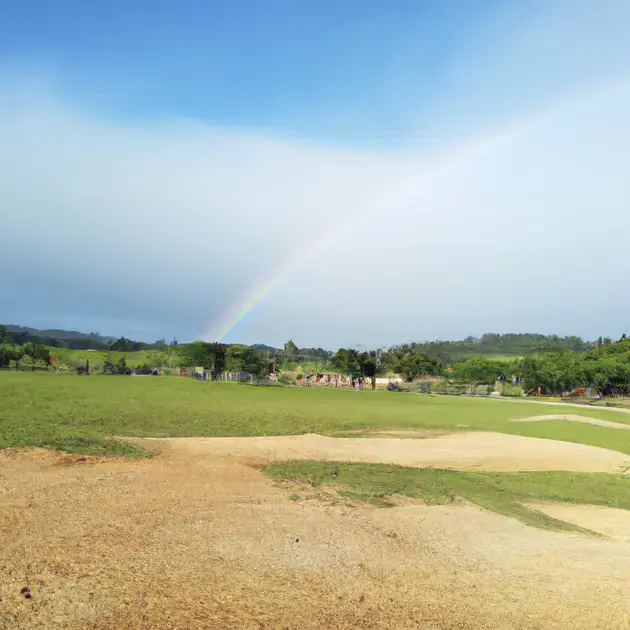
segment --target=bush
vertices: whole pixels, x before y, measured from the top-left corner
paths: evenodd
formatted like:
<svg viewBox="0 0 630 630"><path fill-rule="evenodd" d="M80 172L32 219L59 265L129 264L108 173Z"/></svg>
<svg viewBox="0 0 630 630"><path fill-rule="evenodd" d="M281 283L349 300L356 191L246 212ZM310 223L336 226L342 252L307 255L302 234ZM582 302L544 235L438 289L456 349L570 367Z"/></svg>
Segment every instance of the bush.
<svg viewBox="0 0 630 630"><path fill-rule="evenodd" d="M278 375L278 381L281 383L288 384L292 384L294 381L292 377L291 373L283 372Z"/></svg>
<svg viewBox="0 0 630 630"><path fill-rule="evenodd" d="M477 396L488 396L493 389L493 387L489 385L477 385L479 386L475 387L474 394Z"/></svg>
<svg viewBox="0 0 630 630"><path fill-rule="evenodd" d="M449 393L449 383L444 380L440 381L435 381L430 384L430 389L431 393L441 394L445 394Z"/></svg>
<svg viewBox="0 0 630 630"><path fill-rule="evenodd" d="M117 374L118 372L116 367L112 361L106 360L103 364L102 369L104 373L111 374Z"/></svg>
<svg viewBox="0 0 630 630"><path fill-rule="evenodd" d="M524 395L524 391L520 386L514 385L510 383L504 382L501 386L500 392L502 396L509 397L521 397Z"/></svg>
<svg viewBox="0 0 630 630"><path fill-rule="evenodd" d="M427 381L420 381L414 384L415 385L414 390L424 394L428 394L431 393L431 382Z"/></svg>

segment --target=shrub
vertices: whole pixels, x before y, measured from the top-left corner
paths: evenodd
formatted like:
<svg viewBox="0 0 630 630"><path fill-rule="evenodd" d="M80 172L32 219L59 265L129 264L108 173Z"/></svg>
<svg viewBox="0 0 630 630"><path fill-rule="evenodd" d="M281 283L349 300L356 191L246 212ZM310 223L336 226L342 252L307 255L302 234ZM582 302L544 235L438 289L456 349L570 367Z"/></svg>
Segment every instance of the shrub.
<svg viewBox="0 0 630 630"><path fill-rule="evenodd" d="M112 361L106 360L103 364L102 369L104 373L113 374L117 374L118 372L116 367Z"/></svg>
<svg viewBox="0 0 630 630"><path fill-rule="evenodd" d="M449 385L447 381L441 380L443 381L438 381L432 382L430 387L431 393L442 394L447 394L449 391Z"/></svg>
<svg viewBox="0 0 630 630"><path fill-rule="evenodd" d="M522 397L524 393L522 387L514 385L510 383L504 382L501 386L500 392L502 396L509 397Z"/></svg>
<svg viewBox="0 0 630 630"><path fill-rule="evenodd" d="M283 372L278 375L278 380L280 383L291 384L293 383L293 379L290 373Z"/></svg>
<svg viewBox="0 0 630 630"><path fill-rule="evenodd" d="M421 393L427 394L431 393L431 382L424 381L420 381L420 382L415 383L415 390Z"/></svg>
<svg viewBox="0 0 630 630"><path fill-rule="evenodd" d="M488 385L479 385L474 389L474 394L477 396L485 396L489 395L493 388L492 386Z"/></svg>

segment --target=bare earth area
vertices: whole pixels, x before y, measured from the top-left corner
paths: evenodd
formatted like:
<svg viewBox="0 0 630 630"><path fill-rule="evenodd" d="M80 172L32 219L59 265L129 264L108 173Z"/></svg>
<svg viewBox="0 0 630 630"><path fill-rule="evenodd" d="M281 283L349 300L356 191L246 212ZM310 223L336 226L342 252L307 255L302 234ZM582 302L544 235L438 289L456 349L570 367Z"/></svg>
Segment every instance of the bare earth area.
<svg viewBox="0 0 630 630"><path fill-rule="evenodd" d="M598 419L572 414L554 414L550 415L544 415L510 420L510 422L530 422L553 421L563 420L570 421L579 422L616 429L630 430L630 425Z"/></svg>
<svg viewBox="0 0 630 630"><path fill-rule="evenodd" d="M595 472L620 472L630 457L621 453L597 447L545 439L533 438L486 432L463 432L419 440L387 438L332 438L314 434L294 436L219 438L183 438L134 440L148 447L176 449L188 453L276 460L303 459L396 464L415 467L442 467L463 470L518 471L559 470Z"/></svg>
<svg viewBox="0 0 630 630"><path fill-rule="evenodd" d="M601 506L549 503L528 503L529 506L550 516L591 530L612 538L630 542L630 511Z"/></svg>
<svg viewBox="0 0 630 630"><path fill-rule="evenodd" d="M553 629L630 628L630 543L622 539L598 540L575 534L555 533L529 528L516 521L466 505L430 507L403 500L399 508L379 509L353 507L325 496L294 505L287 498L286 489L230 456L208 440L161 441L161 452L151 459L135 461L84 458L35 449L0 451L0 628L129 629L301 628ZM28 586L30 599L19 593ZM375 440L360 441L369 449Z"/></svg>

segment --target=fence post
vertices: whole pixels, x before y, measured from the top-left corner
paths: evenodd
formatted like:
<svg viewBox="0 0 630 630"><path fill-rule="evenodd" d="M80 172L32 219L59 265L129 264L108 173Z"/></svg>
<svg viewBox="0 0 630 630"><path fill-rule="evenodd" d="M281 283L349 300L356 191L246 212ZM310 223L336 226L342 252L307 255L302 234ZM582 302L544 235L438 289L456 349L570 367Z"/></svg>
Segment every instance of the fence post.
<svg viewBox="0 0 630 630"><path fill-rule="evenodd" d="M253 385L254 383L254 376L252 373L250 376L250 384Z"/></svg>

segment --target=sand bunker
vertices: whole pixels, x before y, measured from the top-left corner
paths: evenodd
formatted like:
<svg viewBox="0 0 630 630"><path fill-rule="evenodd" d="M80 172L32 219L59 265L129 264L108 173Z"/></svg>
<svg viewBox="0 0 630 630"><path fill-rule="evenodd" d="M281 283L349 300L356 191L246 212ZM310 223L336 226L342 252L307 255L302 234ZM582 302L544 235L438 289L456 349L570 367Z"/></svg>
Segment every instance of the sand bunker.
<svg viewBox="0 0 630 630"><path fill-rule="evenodd" d="M191 453L254 459L282 460L303 459L374 463L388 463L416 467L438 467L462 470L525 471L559 470L597 472L621 472L629 459L627 455L597 447L545 439L532 438L487 432L466 432L419 440L383 438L332 438L313 434L294 436L218 438L179 438L159 439L147 438L135 440L151 448L184 450Z"/></svg>
<svg viewBox="0 0 630 630"><path fill-rule="evenodd" d="M135 461L70 458L38 450L0 452L0 628L18 630L44 629L91 630L188 628L194 630L282 628L286 630L344 629L511 630L591 630L629 627L630 609L627 586L630 575L630 544L617 540L593 540L578 534L545 532L473 506L407 506L388 509L367 509L322 503L296 504L288 500L286 490L260 472L226 457L214 457L197 441L198 448L169 448L153 458ZM28 586L30 599L20 592Z"/></svg>
<svg viewBox="0 0 630 630"><path fill-rule="evenodd" d="M565 503L532 503L527 506L538 510L554 518L586 528L614 539L630 542L630 511L602 506L580 505Z"/></svg>
<svg viewBox="0 0 630 630"><path fill-rule="evenodd" d="M554 414L550 415L545 415L509 420L511 422L538 422L562 420L579 422L616 429L630 430L630 424L625 424L593 418L583 416L574 414Z"/></svg>

